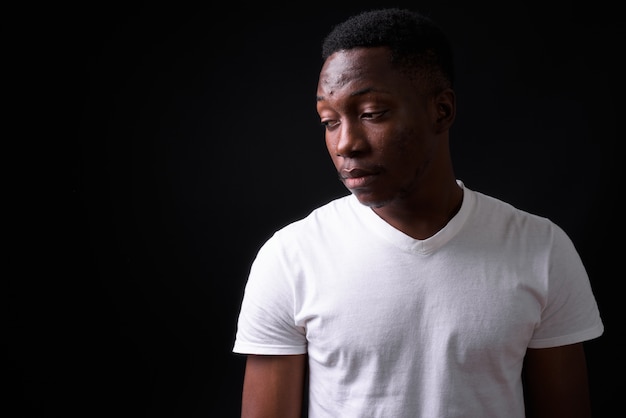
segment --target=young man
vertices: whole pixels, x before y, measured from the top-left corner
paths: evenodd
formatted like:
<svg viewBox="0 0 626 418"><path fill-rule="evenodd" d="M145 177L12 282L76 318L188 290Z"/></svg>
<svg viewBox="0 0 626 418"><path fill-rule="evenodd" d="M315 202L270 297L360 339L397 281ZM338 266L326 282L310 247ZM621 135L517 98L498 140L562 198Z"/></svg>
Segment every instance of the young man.
<svg viewBox="0 0 626 418"><path fill-rule="evenodd" d="M323 62L317 90L317 110L325 129L326 145L341 180L351 193L314 210L310 215L277 231L262 247L252 265L240 313L234 352L248 355L242 395L242 417L299 417L306 398L309 418L336 417L588 417L590 413L586 366L582 342L602 335L603 326L585 269L569 237L552 221L517 209L508 204L470 189L455 177L449 149L449 130L456 116L452 55L447 38L430 19L408 10L388 9L362 13L335 27L323 42Z"/></svg>

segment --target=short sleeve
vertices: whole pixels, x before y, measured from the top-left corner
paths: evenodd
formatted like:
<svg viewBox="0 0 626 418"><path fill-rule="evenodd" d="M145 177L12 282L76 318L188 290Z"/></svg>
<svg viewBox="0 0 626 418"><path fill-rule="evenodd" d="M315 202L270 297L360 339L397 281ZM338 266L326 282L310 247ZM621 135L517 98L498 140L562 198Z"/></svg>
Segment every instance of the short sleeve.
<svg viewBox="0 0 626 418"><path fill-rule="evenodd" d="M603 333L604 328L596 301L592 291L588 275L582 261L571 240L561 228L554 225L552 245L549 264L547 289L548 293L547 302L543 310L540 323L536 329L529 344L529 348L545 348L576 343L599 337Z"/></svg>
<svg viewBox="0 0 626 418"><path fill-rule="evenodd" d="M252 264L245 288L238 320L233 352L244 354L306 354L306 338L304 328L295 324L294 314L295 298L293 282L295 273L293 266L288 262L286 252L278 234L274 234L260 249Z"/></svg>

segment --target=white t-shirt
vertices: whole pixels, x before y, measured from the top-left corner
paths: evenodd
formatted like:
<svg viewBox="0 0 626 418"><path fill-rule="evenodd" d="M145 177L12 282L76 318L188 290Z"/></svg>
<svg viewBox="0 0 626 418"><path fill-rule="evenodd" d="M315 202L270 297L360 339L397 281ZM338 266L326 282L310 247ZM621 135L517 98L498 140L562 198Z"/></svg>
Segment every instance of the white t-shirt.
<svg viewBox="0 0 626 418"><path fill-rule="evenodd" d="M310 215L279 230L262 247L252 265L241 308L233 352L247 354L309 354L309 418L366 417L482 417L524 417L521 371L526 349L559 346L596 338L603 333L603 326L586 271L575 248L563 230L547 219L519 210L505 202L465 188L464 192L463 204L456 216L437 234L425 240L416 240L391 226L351 195L339 198L313 211Z"/></svg>

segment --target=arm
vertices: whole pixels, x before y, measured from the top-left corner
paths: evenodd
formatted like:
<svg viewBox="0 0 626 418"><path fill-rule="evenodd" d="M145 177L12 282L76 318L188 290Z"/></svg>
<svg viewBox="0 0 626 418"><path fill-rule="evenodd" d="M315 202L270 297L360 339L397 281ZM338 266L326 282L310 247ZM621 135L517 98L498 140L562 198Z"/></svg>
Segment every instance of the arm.
<svg viewBox="0 0 626 418"><path fill-rule="evenodd" d="M304 381L306 375L307 355L248 355L246 363L242 396L242 418L300 418L303 399Z"/></svg>
<svg viewBox="0 0 626 418"><path fill-rule="evenodd" d="M542 349L528 349L525 357L522 375L524 384L524 391L527 417L556 417L585 418L591 417L591 413L586 363L585 355L582 342L558 347Z"/></svg>

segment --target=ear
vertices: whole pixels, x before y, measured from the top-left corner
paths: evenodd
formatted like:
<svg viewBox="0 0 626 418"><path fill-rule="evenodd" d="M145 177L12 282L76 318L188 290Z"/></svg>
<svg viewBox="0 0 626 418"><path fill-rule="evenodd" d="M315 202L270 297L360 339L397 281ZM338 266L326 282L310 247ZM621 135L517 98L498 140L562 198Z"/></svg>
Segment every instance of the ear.
<svg viewBox="0 0 626 418"><path fill-rule="evenodd" d="M447 130L451 127L454 121L456 112L456 98L454 90L447 88L435 96L434 100L436 116L436 128L437 134Z"/></svg>

